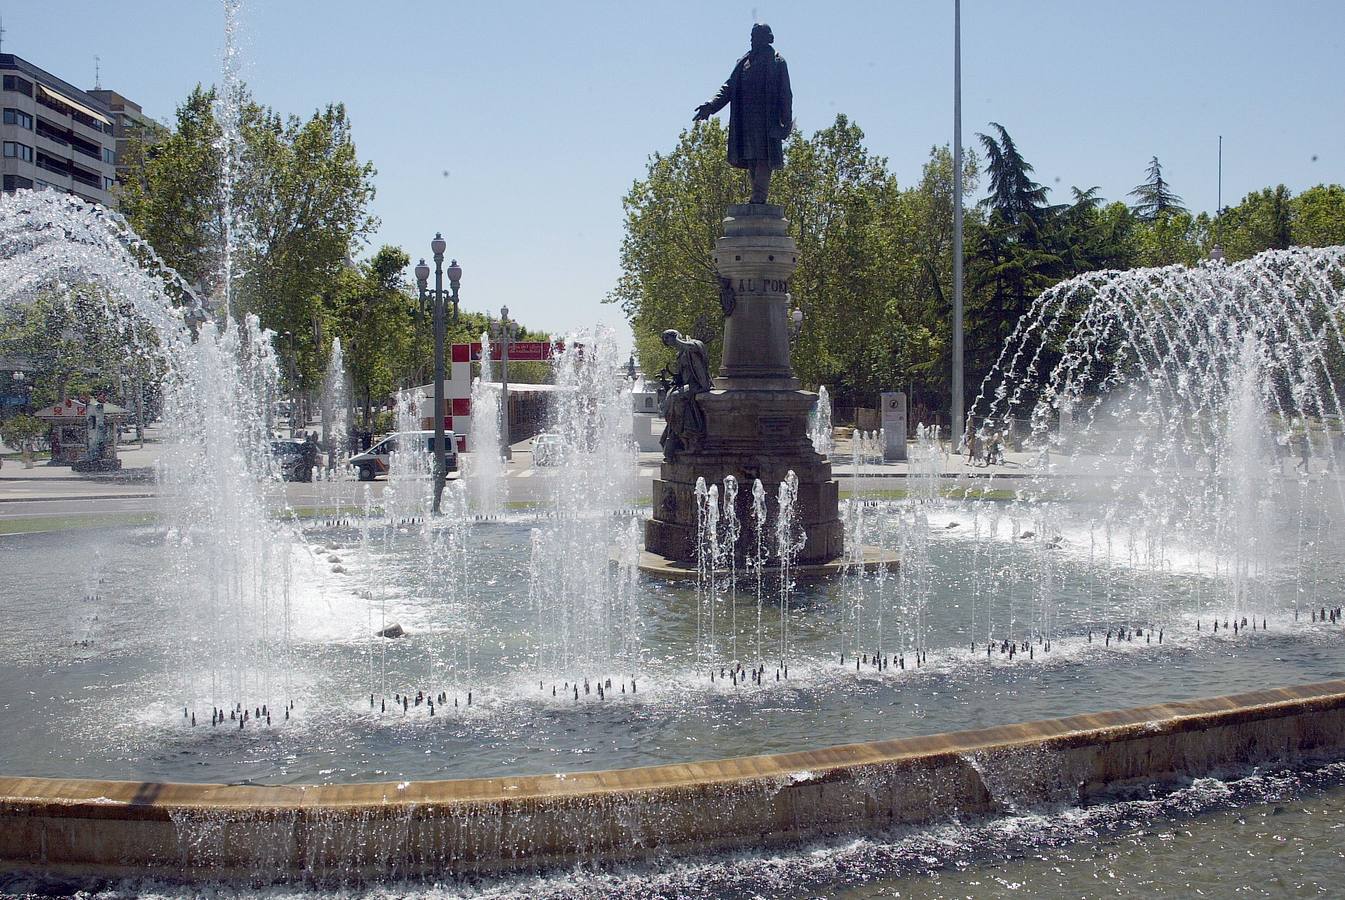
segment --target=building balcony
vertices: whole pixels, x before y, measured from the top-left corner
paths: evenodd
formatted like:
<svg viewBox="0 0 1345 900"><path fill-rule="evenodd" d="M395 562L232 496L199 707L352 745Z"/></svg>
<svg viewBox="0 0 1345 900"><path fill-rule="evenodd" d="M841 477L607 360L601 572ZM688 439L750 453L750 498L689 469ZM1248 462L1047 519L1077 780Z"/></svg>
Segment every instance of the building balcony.
<svg viewBox="0 0 1345 900"><path fill-rule="evenodd" d="M43 156L37 155L35 163L36 167L45 171L65 178L69 178L69 174L68 166L64 165L57 161L51 160Z"/></svg>
<svg viewBox="0 0 1345 900"><path fill-rule="evenodd" d="M70 173L70 177L75 181L96 189L100 192L104 191L103 175L87 172L72 165Z"/></svg>

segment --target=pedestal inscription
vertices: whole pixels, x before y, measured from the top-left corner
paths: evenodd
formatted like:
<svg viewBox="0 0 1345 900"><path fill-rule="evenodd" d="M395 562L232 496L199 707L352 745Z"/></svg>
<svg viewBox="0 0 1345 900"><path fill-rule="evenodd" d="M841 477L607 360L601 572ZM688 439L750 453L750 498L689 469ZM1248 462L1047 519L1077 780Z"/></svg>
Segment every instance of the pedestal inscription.
<svg viewBox="0 0 1345 900"><path fill-rule="evenodd" d="M768 527L774 528L779 483L793 470L799 482L797 509L807 540L798 562L809 564L830 561L842 554L843 527L838 515L838 484L832 479L830 462L815 451L808 436L808 417L817 396L799 389L789 356L788 301L789 284L797 264L797 252L781 207L768 204L731 205L724 223L725 235L716 242L715 263L720 277L726 314L722 360L714 390L697 397L706 419L706 433L697 450L674 454L653 484L654 516L646 525L646 549L675 561L695 558L697 523L695 484L698 477L716 485L732 474L740 484L737 515L744 528L739 548L755 547L755 536L751 531L751 486L756 478L762 481L768 496ZM774 545L773 535L767 535L766 546Z"/></svg>

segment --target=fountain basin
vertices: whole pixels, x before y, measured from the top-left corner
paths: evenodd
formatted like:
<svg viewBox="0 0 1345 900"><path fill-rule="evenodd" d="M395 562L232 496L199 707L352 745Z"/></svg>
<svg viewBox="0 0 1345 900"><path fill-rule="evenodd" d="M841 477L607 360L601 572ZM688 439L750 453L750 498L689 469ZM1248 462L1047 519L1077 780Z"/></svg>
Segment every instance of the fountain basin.
<svg viewBox="0 0 1345 900"><path fill-rule="evenodd" d="M671 852L698 852L778 845L1053 803L1088 803L1214 774L1229 774L1256 766L1319 762L1345 755L1345 679L1011 725L781 754L596 772L455 780L288 786L217 785L0 777L0 866L10 871L74 877L117 877L148 874L168 879L345 882L374 878L465 875L636 859Z"/></svg>
<svg viewBox="0 0 1345 900"><path fill-rule="evenodd" d="M811 579L828 578L848 572L875 572L884 567L894 571L900 563L900 556L895 551L879 547L866 545L861 547L862 559L858 561L841 558L819 563L802 563L790 567L791 576L797 579ZM670 581L696 581L699 575L695 561L676 560L650 550L641 551L638 565L641 572ZM768 577L777 577L780 571L778 567L764 569Z"/></svg>

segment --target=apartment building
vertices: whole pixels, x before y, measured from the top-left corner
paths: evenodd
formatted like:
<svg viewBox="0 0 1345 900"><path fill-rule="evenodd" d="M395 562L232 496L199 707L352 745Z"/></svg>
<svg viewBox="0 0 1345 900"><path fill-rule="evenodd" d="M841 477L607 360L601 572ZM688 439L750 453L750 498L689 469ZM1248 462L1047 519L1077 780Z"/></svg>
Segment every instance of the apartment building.
<svg viewBox="0 0 1345 900"><path fill-rule="evenodd" d="M42 188L62 190L115 209L114 188L116 172L116 127L112 112L104 102L15 55L0 52L0 148L0 174L5 192L23 188Z"/></svg>
<svg viewBox="0 0 1345 900"><path fill-rule="evenodd" d="M114 125L116 165L116 179L119 183L125 180L128 144L133 141L138 140L147 145L153 145L168 135L170 129L144 114L140 105L114 91L98 88L88 91L89 95L100 101L110 110Z"/></svg>

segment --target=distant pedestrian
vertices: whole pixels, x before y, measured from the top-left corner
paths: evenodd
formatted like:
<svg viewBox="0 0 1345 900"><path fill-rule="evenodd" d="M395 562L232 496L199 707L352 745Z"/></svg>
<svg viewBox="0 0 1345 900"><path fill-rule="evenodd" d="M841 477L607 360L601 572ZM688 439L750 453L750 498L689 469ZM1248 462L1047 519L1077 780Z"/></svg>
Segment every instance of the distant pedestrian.
<svg viewBox="0 0 1345 900"><path fill-rule="evenodd" d="M1299 461L1296 465L1295 471L1302 471L1306 474L1310 474L1311 446L1306 429L1298 438Z"/></svg>
<svg viewBox="0 0 1345 900"><path fill-rule="evenodd" d="M967 428L964 441L967 458L967 462L969 466L975 465L976 460L978 453L978 446L977 433L974 427L969 424Z"/></svg>
<svg viewBox="0 0 1345 900"><path fill-rule="evenodd" d="M308 432L302 447L301 481L308 482L312 481L314 469L318 467L320 458L320 449L315 432Z"/></svg>

